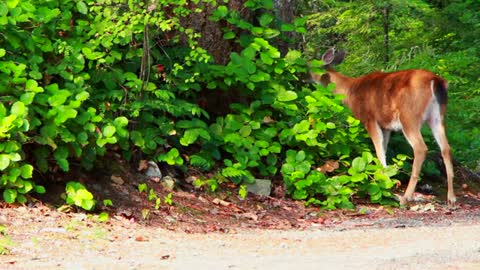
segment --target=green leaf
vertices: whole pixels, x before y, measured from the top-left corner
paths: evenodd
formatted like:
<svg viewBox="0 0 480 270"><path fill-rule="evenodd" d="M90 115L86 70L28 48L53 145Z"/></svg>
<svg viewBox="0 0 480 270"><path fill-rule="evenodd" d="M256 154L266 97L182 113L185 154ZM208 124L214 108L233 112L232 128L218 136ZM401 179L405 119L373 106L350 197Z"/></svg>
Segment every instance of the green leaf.
<svg viewBox="0 0 480 270"><path fill-rule="evenodd" d="M250 126L244 126L239 130L239 134L243 137L246 137L250 135L252 130Z"/></svg>
<svg viewBox="0 0 480 270"><path fill-rule="evenodd" d="M180 140L180 143L185 146L187 146L195 142L197 139L199 135L199 130L197 129L188 129L190 130L186 130L183 136Z"/></svg>
<svg viewBox="0 0 480 270"><path fill-rule="evenodd" d="M123 116L115 118L114 123L115 126L118 127L124 127L128 125L128 123L129 123L127 118Z"/></svg>
<svg viewBox="0 0 480 270"><path fill-rule="evenodd" d="M73 95L72 94L70 91L66 90L60 90L48 98L48 103L53 107L55 107L64 104L69 96Z"/></svg>
<svg viewBox="0 0 480 270"><path fill-rule="evenodd" d="M77 116L77 110L63 106L60 106L58 109L58 114L55 118L54 121L57 126L58 126L65 122L69 119L74 118Z"/></svg>
<svg viewBox="0 0 480 270"><path fill-rule="evenodd" d="M12 115L21 116L25 113L25 104L23 102L19 101L18 101L14 103L11 108L11 113Z"/></svg>
<svg viewBox="0 0 480 270"><path fill-rule="evenodd" d="M9 9L13 9L18 5L20 1L18 0L6 0L6 3Z"/></svg>
<svg viewBox="0 0 480 270"><path fill-rule="evenodd" d="M14 203L17 197L17 191L12 189L5 189L3 193L3 197L5 202L10 203Z"/></svg>
<svg viewBox="0 0 480 270"><path fill-rule="evenodd" d="M22 94L20 97L20 101L26 105L30 105L33 101L35 96L35 93L33 92L29 92Z"/></svg>
<svg viewBox="0 0 480 270"><path fill-rule="evenodd" d="M34 190L35 188L35 192L40 194L44 194L46 191L44 187L40 185L35 185Z"/></svg>
<svg viewBox="0 0 480 270"><path fill-rule="evenodd" d="M59 159L58 158L57 163L62 170L66 172L69 171L69 163L67 159Z"/></svg>
<svg viewBox="0 0 480 270"><path fill-rule="evenodd" d="M98 221L101 222L107 222L109 218L109 214L105 212L101 212L98 216Z"/></svg>
<svg viewBox="0 0 480 270"><path fill-rule="evenodd" d="M358 172L363 172L365 169L367 164L363 158L358 157L354 159L352 163L352 168L353 168Z"/></svg>
<svg viewBox="0 0 480 270"><path fill-rule="evenodd" d="M300 51L296 50L290 50L285 57L285 61L289 64L294 64L302 55Z"/></svg>
<svg viewBox="0 0 480 270"><path fill-rule="evenodd" d="M259 22L261 26L265 27L267 26L273 21L274 17L273 15L268 13L264 13L259 19Z"/></svg>
<svg viewBox="0 0 480 270"><path fill-rule="evenodd" d="M0 170L2 171L8 167L10 163L10 156L6 154L0 154Z"/></svg>
<svg viewBox="0 0 480 270"><path fill-rule="evenodd" d="M218 7L213 13L213 15L217 17L222 18L226 17L228 13L228 8L226 6L222 5Z"/></svg>
<svg viewBox="0 0 480 270"><path fill-rule="evenodd" d="M33 166L29 164L26 164L21 167L20 166L21 173L21 177L25 179L31 178L32 176L33 170Z"/></svg>
<svg viewBox="0 0 480 270"><path fill-rule="evenodd" d="M0 48L0 58L4 56L5 56L6 52L6 50L2 48Z"/></svg>
<svg viewBox="0 0 480 270"><path fill-rule="evenodd" d="M223 35L223 39L227 40L232 39L236 37L236 34L235 33L230 31L231 32L228 32Z"/></svg>
<svg viewBox="0 0 480 270"><path fill-rule="evenodd" d="M295 160L298 162L305 160L306 155L304 151L302 150L300 151L296 154Z"/></svg>
<svg viewBox="0 0 480 270"><path fill-rule="evenodd" d="M17 194L17 196L16 201L22 204L26 203L27 201L27 199L25 195L21 194Z"/></svg>
<svg viewBox="0 0 480 270"><path fill-rule="evenodd" d="M145 192L147 191L148 187L146 183L142 183L138 185L138 190L140 193Z"/></svg>
<svg viewBox="0 0 480 270"><path fill-rule="evenodd" d="M115 133L116 132L116 128L115 127L111 125L106 125L108 126L103 127L102 132L103 135L108 138L108 137L112 137Z"/></svg>
<svg viewBox="0 0 480 270"><path fill-rule="evenodd" d="M25 194L31 191L34 187L33 183L30 181L23 181L23 185L22 187L18 189L18 192L22 194Z"/></svg>
<svg viewBox="0 0 480 270"><path fill-rule="evenodd" d="M76 6L77 6L78 11L82 14L86 15L88 12L88 8L86 4L82 1L78 1Z"/></svg>
<svg viewBox="0 0 480 270"><path fill-rule="evenodd" d="M360 182L367 178L367 175L364 173L359 173L352 175L351 180L353 182Z"/></svg>
<svg viewBox="0 0 480 270"><path fill-rule="evenodd" d="M282 91L277 94L277 99L282 102L286 102L296 100L298 96L297 95L295 92L291 91Z"/></svg>

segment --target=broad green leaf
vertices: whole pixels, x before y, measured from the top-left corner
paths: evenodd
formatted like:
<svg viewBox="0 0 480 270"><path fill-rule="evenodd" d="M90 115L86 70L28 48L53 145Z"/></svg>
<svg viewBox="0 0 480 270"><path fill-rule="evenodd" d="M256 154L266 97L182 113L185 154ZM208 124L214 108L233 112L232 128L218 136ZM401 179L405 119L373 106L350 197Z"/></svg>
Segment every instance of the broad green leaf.
<svg viewBox="0 0 480 270"><path fill-rule="evenodd" d="M0 154L0 171L2 171L7 168L10 164L10 156L6 154Z"/></svg>
<svg viewBox="0 0 480 270"><path fill-rule="evenodd" d="M48 101L51 106L54 107L64 104L68 97L69 97L73 94L70 91L66 90L60 90L55 94L48 98Z"/></svg>
<svg viewBox="0 0 480 270"><path fill-rule="evenodd" d="M278 101L285 102L291 101L295 100L298 97L296 93L292 91L282 91L278 93L277 96Z"/></svg>
<svg viewBox="0 0 480 270"><path fill-rule="evenodd" d="M358 157L354 159L352 163L352 168L353 168L358 172L363 172L365 169L367 164L365 160L362 158Z"/></svg>
<svg viewBox="0 0 480 270"><path fill-rule="evenodd" d="M25 179L31 178L32 176L33 170L33 166L29 164L26 164L21 167L20 166L21 173L21 177Z"/></svg>
<svg viewBox="0 0 480 270"><path fill-rule="evenodd" d="M17 194L16 201L19 203L23 204L27 202L27 199L25 195L21 194Z"/></svg>
<svg viewBox="0 0 480 270"><path fill-rule="evenodd" d="M19 4L20 0L6 0L6 3L9 9L13 9Z"/></svg>
<svg viewBox="0 0 480 270"><path fill-rule="evenodd" d="M351 178L351 181L354 182L360 182L364 180L367 176L365 173L356 173L358 174L354 174Z"/></svg>
<svg viewBox="0 0 480 270"><path fill-rule="evenodd" d="M261 15L259 19L259 22L261 26L265 27L267 26L273 21L274 17L273 15L268 13L265 13Z"/></svg>
<svg viewBox="0 0 480 270"><path fill-rule="evenodd" d="M29 92L22 94L20 97L20 101L26 105L30 105L33 101L35 96L35 93L33 92Z"/></svg>
<svg viewBox="0 0 480 270"><path fill-rule="evenodd" d="M35 185L35 189L34 187L36 193L43 194L46 192L45 188L43 186L39 185Z"/></svg>
<svg viewBox="0 0 480 270"><path fill-rule="evenodd" d="M111 125L106 125L108 126L103 127L102 132L103 136L108 137L106 138L111 137L115 134L116 131L116 128L115 127Z"/></svg>
<svg viewBox="0 0 480 270"><path fill-rule="evenodd" d="M70 171L69 170L69 163L67 159L60 159L56 161L58 162L57 163L62 170L66 172Z"/></svg>
<svg viewBox="0 0 480 270"><path fill-rule="evenodd" d="M217 17L222 18L226 17L228 13L228 8L226 6L222 5L218 7L217 10L213 11L213 15Z"/></svg>
<svg viewBox="0 0 480 270"><path fill-rule="evenodd" d="M306 155L304 151L302 150L298 152L295 158L297 162L299 162L305 160Z"/></svg>
<svg viewBox="0 0 480 270"><path fill-rule="evenodd" d="M285 61L289 64L294 64L302 55L300 51L296 50L290 50L285 57Z"/></svg>
<svg viewBox="0 0 480 270"><path fill-rule="evenodd" d="M19 101L18 101L14 103L11 108L11 113L12 115L21 116L25 113L25 104L23 102Z"/></svg>
<svg viewBox="0 0 480 270"><path fill-rule="evenodd" d="M190 130L186 130L183 136L180 140L180 143L185 146L187 146L195 142L197 139L199 135L199 130L197 129L188 129Z"/></svg>
<svg viewBox="0 0 480 270"><path fill-rule="evenodd" d="M26 194L32 190L33 190L34 187L31 181L23 181L23 185L19 190L18 188L18 192L22 194Z"/></svg>
<svg viewBox="0 0 480 270"><path fill-rule="evenodd" d="M236 34L235 33L230 31L231 32L228 32L223 35L223 39L227 40L232 39L236 37Z"/></svg>
<svg viewBox="0 0 480 270"><path fill-rule="evenodd" d="M14 203L17 197L17 192L16 190L6 188L3 193L3 197L5 201L5 202L10 203Z"/></svg>
<svg viewBox="0 0 480 270"><path fill-rule="evenodd" d="M65 122L69 119L74 118L77 116L77 112L75 109L66 107L64 106L60 106L58 109L59 113L58 114L55 118L54 121L57 126Z"/></svg>
<svg viewBox="0 0 480 270"><path fill-rule="evenodd" d="M88 92L84 91L80 93L78 93L75 97L75 99L79 101L84 101L88 99L90 95Z"/></svg>
<svg viewBox="0 0 480 270"><path fill-rule="evenodd" d="M243 137L246 137L250 135L252 130L250 126L244 126L239 130L239 134Z"/></svg>
<svg viewBox="0 0 480 270"><path fill-rule="evenodd" d="M77 6L78 11L82 14L86 15L88 12L88 8L84 1L79 1L76 6Z"/></svg>
<svg viewBox="0 0 480 270"><path fill-rule="evenodd" d="M122 116L120 117L115 118L114 123L115 126L118 127L124 127L128 125L128 119L126 117Z"/></svg>
<svg viewBox="0 0 480 270"><path fill-rule="evenodd" d="M4 56L5 56L6 52L6 50L2 48L0 48L0 58Z"/></svg>

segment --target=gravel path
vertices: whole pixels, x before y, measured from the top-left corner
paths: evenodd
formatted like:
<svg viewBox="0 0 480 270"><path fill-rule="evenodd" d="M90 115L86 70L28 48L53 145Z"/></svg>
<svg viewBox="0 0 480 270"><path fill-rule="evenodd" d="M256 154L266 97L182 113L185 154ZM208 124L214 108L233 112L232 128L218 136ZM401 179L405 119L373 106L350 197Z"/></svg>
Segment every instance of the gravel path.
<svg viewBox="0 0 480 270"><path fill-rule="evenodd" d="M121 226L102 226L97 223L87 224L79 223L74 220L60 226L52 220L20 228L7 228L11 241L16 243L10 247L10 254L0 256L0 269L192 269L196 270L207 269L354 269L480 269L480 226L474 222L464 223L453 223L448 226L401 228L380 228L340 230L329 229L323 230L318 228L302 231L241 230L228 233L192 234L181 233L126 223Z"/></svg>

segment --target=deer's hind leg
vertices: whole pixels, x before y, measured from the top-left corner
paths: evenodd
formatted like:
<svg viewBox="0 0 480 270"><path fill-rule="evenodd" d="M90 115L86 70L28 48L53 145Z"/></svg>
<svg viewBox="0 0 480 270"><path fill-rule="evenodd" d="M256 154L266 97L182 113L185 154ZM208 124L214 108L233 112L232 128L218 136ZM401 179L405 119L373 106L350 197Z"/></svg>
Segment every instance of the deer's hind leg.
<svg viewBox="0 0 480 270"><path fill-rule="evenodd" d="M450 207L455 206L456 198L453 187L453 183L454 173L452 164L450 147L446 136L445 127L443 122L440 116L437 117L432 117L428 122L429 126L431 129L435 139L440 148L442 156L446 171L447 179L447 189L448 187L447 196L447 202Z"/></svg>
<svg viewBox="0 0 480 270"><path fill-rule="evenodd" d="M404 135L411 146L412 146L414 154L414 159L411 174L407 188L404 195L400 200L400 205L405 205L409 201L413 200L413 194L415 190L419 177L422 165L425 159L428 149L424 141L420 130L421 124L417 124L415 125L403 125L403 131Z"/></svg>

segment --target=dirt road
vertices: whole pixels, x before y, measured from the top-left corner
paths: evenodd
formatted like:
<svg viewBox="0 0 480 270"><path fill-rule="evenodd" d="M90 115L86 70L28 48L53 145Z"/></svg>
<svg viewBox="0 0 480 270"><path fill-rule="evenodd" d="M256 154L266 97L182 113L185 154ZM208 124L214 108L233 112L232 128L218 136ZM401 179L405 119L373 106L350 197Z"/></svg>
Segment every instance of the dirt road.
<svg viewBox="0 0 480 270"><path fill-rule="evenodd" d="M2 243L8 238L11 242L7 245L9 254L0 256L0 269L193 269L197 270L208 269L369 269L480 269L480 226L476 218L460 223L451 223L447 226L442 225L399 228L333 229L312 228L302 231L247 230L240 229L226 233L189 234L150 227L118 220L113 224L100 224L83 215L76 214L70 219L60 218L54 213L42 217L30 218L28 225L18 212L18 221L12 220L5 222L6 234Z"/></svg>

